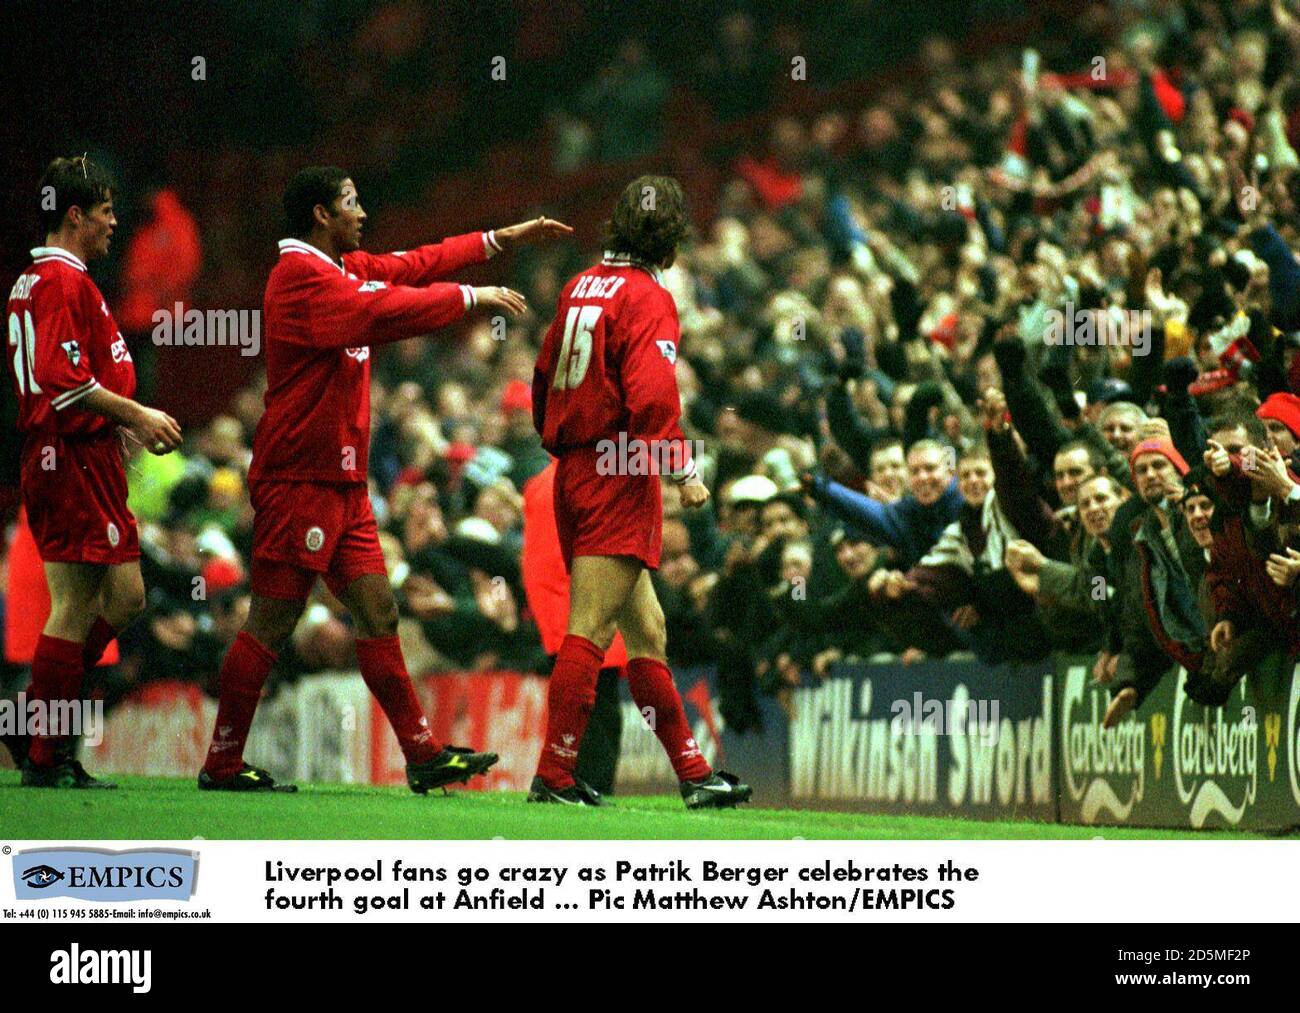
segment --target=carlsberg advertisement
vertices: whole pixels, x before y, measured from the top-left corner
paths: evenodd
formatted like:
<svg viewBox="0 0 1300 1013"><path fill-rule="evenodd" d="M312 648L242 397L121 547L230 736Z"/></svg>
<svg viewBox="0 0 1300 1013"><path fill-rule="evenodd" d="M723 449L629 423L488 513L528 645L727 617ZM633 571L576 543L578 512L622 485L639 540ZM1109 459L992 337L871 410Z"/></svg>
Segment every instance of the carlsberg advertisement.
<svg viewBox="0 0 1300 1013"><path fill-rule="evenodd" d="M818 684L797 689L788 703L789 797L798 802L844 808L995 819L1024 818L1097 826L1118 825L1203 829L1281 830L1300 825L1300 667L1278 656L1242 681L1222 708L1204 708L1185 696L1185 670L1171 669L1141 705L1111 730L1101 728L1110 693L1091 681L1092 657L1063 657L1043 664L987 667L974 661L840 663Z"/></svg>
<svg viewBox="0 0 1300 1013"><path fill-rule="evenodd" d="M1187 673L1181 668L1169 671L1138 709L1112 729L1103 731L1100 724L1110 695L1090 681L1091 658L1068 658L1057 663L1060 820L1068 823L1201 828L1283 829L1300 823L1300 772L1297 767L1300 697L1300 667L1276 659L1241 681L1224 707L1207 709L1189 700L1183 689Z"/></svg>

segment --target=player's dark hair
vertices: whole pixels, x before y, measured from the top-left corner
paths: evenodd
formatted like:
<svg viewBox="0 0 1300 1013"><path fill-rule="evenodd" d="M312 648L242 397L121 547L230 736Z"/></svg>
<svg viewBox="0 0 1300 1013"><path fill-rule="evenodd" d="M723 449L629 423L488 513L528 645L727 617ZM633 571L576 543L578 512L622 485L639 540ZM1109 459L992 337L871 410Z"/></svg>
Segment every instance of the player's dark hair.
<svg viewBox="0 0 1300 1013"><path fill-rule="evenodd" d="M312 166L300 170L293 178L284 192L283 201L286 230L291 237L306 237L315 226L314 210L319 204L329 208L340 195L343 182L350 177L344 169L332 166Z"/></svg>
<svg viewBox="0 0 1300 1013"><path fill-rule="evenodd" d="M113 182L106 170L83 155L74 157L58 157L53 160L42 175L38 185L38 222L45 235L58 231L69 208L77 205L84 212L112 198Z"/></svg>
<svg viewBox="0 0 1300 1013"><path fill-rule="evenodd" d="M689 217L685 197L680 184L671 176L643 175L629 183L618 199L611 218L605 225L604 241L607 249L616 253L623 253L650 264L659 265L670 262L680 244L689 234Z"/></svg>

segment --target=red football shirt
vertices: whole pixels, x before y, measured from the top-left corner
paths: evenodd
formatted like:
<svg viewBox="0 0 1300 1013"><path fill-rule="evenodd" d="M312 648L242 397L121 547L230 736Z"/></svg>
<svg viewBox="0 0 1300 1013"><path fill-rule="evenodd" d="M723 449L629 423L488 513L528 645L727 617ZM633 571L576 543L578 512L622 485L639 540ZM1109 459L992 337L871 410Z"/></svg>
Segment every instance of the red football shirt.
<svg viewBox="0 0 1300 1013"><path fill-rule="evenodd" d="M99 387L128 398L134 394L136 382L133 360L103 297L80 258L56 246L32 249L33 263L16 281L8 298L7 319L10 365L19 405L18 425L21 431L85 437L112 429L116 423L100 414L76 409L77 402Z"/></svg>
<svg viewBox="0 0 1300 1013"><path fill-rule="evenodd" d="M486 260L497 249L490 235L478 231L406 252L376 256L358 250L344 255L342 265L308 243L294 239L280 240L280 259L271 272L264 297L264 328L267 377L266 410L255 434L249 480L288 480L365 483L370 435L369 372L370 346L418 336L460 318L474 303L470 286L431 282L465 266Z"/></svg>
<svg viewBox="0 0 1300 1013"><path fill-rule="evenodd" d="M672 463L669 470L680 477L694 468L680 426L680 401L674 370L680 333L675 303L655 271L620 254L606 254L601 262L572 279L562 290L555 319L546 332L533 375L533 419L546 449L557 456L577 448L592 448L607 440L641 441L641 445L657 453L654 459Z"/></svg>

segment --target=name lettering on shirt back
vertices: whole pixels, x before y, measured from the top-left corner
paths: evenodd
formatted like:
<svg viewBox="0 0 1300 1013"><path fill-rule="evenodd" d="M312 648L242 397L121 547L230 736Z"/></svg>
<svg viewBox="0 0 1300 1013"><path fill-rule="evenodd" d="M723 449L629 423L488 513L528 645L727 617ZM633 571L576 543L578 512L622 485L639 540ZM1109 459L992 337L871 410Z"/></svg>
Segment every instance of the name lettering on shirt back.
<svg viewBox="0 0 1300 1013"><path fill-rule="evenodd" d="M11 291L10 300L25 300L29 298L32 290L37 282L41 280L40 275L30 274L24 274L18 278Z"/></svg>
<svg viewBox="0 0 1300 1013"><path fill-rule="evenodd" d="M627 280L625 276L583 275L571 293L570 299L589 298L611 298Z"/></svg>

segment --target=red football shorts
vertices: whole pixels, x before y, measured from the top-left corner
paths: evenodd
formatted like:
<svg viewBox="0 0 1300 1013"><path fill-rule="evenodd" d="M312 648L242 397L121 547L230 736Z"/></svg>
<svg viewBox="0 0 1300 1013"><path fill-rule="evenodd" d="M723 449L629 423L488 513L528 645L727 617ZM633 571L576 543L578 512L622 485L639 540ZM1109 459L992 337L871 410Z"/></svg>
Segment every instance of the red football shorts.
<svg viewBox="0 0 1300 1013"><path fill-rule="evenodd" d="M251 586L253 593L265 597L290 600L303 600L310 594L317 577L323 577L330 590L337 595L355 579L365 574L384 574L386 569L366 485L359 483L325 483L270 480L250 483L250 496L254 511Z"/></svg>
<svg viewBox="0 0 1300 1013"><path fill-rule="evenodd" d="M633 556L650 569L657 569L660 559L662 528L662 500L659 476L603 475L596 471L597 453L593 450L569 451L559 458L554 485L554 501L557 530L566 571L570 570L574 556Z"/></svg>
<svg viewBox="0 0 1300 1013"><path fill-rule="evenodd" d="M127 481L119 440L113 429L91 437L62 437L54 434L32 433L26 438L21 459L22 494L29 524L43 562L67 562L113 565L138 561L140 554L136 520L127 506Z"/></svg>

